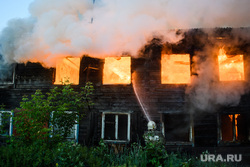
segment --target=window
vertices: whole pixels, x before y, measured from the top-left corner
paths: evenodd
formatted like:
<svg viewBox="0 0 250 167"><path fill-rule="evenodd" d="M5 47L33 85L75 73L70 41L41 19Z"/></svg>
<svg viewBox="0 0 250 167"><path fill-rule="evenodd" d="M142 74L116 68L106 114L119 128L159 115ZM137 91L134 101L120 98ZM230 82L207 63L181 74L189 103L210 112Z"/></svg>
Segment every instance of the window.
<svg viewBox="0 0 250 167"><path fill-rule="evenodd" d="M14 80L14 75L15 69L14 65L10 65L2 64L0 63L0 84L13 84ZM1 54L0 56L0 60L1 62Z"/></svg>
<svg viewBox="0 0 250 167"><path fill-rule="evenodd" d="M13 113L10 111L0 111L0 135L6 136L4 135L10 135L11 137L13 130L12 123L12 119Z"/></svg>
<svg viewBox="0 0 250 167"><path fill-rule="evenodd" d="M78 85L79 83L79 76L80 62L80 58L64 58L57 62L56 67L56 72L55 83L53 84L64 84L66 82L67 84L67 82L71 84Z"/></svg>
<svg viewBox="0 0 250 167"><path fill-rule="evenodd" d="M71 132L66 138L66 140L78 142L78 138L79 124L76 124L72 127ZM55 125L53 128L53 131L57 131L58 129L57 125L56 127Z"/></svg>
<svg viewBox="0 0 250 167"><path fill-rule="evenodd" d="M244 80L244 70L243 55L226 55L224 49L220 49L218 57L219 71L219 77L220 81L231 81Z"/></svg>
<svg viewBox="0 0 250 167"><path fill-rule="evenodd" d="M246 141L248 137L248 135L247 116L243 114L222 114L221 117L221 137L222 141Z"/></svg>
<svg viewBox="0 0 250 167"><path fill-rule="evenodd" d="M107 141L117 140L120 141L130 141L130 114L128 113L114 113L104 112L102 115L102 134L101 138Z"/></svg>
<svg viewBox="0 0 250 167"><path fill-rule="evenodd" d="M122 57L118 58L112 57L106 57L105 60L103 72L103 84L130 84L131 82L131 58L129 57Z"/></svg>
<svg viewBox="0 0 250 167"><path fill-rule="evenodd" d="M186 84L190 82L190 58L189 54L173 54L169 55L165 54L163 56L162 54L161 65L161 83L164 84Z"/></svg>
<svg viewBox="0 0 250 167"><path fill-rule="evenodd" d="M66 138L66 140L78 142L79 125L78 123L77 123L71 128L71 132ZM52 134L59 134L57 133L60 127L58 125L54 125L54 127L52 124ZM68 114L73 113L70 111L63 111ZM52 116L51 116L53 119L54 112L52 112ZM67 116L64 118L62 119L67 119Z"/></svg>
<svg viewBox="0 0 250 167"><path fill-rule="evenodd" d="M192 129L190 119L190 115L188 114L183 114L179 113L177 114L164 114L163 120L164 122L164 134L166 142L191 142L192 140L192 133L191 135Z"/></svg>

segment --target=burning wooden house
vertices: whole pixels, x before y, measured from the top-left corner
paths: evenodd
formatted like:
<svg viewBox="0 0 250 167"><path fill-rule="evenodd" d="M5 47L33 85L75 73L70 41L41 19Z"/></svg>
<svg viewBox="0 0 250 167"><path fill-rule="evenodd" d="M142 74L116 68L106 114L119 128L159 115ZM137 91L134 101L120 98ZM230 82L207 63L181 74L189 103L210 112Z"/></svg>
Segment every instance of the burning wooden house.
<svg viewBox="0 0 250 167"><path fill-rule="evenodd" d="M37 88L45 92L52 87L68 80L72 83L75 88L82 87L86 82L90 81L94 84L95 92L94 100L95 104L91 109L90 114L76 126L73 137L83 144L97 144L102 138L105 142L116 143L126 143L143 141L143 135L147 129L147 122L151 120L156 122L157 128L164 136L167 146L210 146L241 145L250 144L249 102L250 96L248 92L249 85L250 41L244 34L250 34L249 28L235 29L228 28L208 30L196 29L186 31L182 40L175 44L161 42L161 40L156 38L151 41L141 50L140 57L136 58L126 55L101 59L84 56L80 58L65 58L57 62L57 67L48 69L37 63L15 64L6 71L11 72L8 76L1 80L0 91L0 103L6 105L6 113L17 107L23 95L33 93ZM12 130L10 124L6 127L10 135ZM0 119L0 125L4 121Z"/></svg>

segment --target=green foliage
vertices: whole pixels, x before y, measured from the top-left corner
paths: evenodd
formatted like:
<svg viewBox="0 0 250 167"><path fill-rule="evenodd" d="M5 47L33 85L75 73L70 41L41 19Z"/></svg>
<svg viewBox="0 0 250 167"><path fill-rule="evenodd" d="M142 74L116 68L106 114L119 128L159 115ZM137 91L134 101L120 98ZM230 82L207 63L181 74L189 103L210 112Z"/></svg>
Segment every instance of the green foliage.
<svg viewBox="0 0 250 167"><path fill-rule="evenodd" d="M30 144L34 143L39 144L44 143L53 145L64 140L71 132L72 127L85 115L89 106L93 105L93 102L91 100L91 96L93 92L93 87L91 83L87 83L85 87L81 88L80 92L74 90L70 85L65 85L61 87L63 88L56 87L52 89L45 96L39 89L32 95L30 99L27 97L23 97L22 101L20 104L20 108L17 109L18 111L13 119L16 133L15 142L19 142L21 144Z"/></svg>
<svg viewBox="0 0 250 167"><path fill-rule="evenodd" d="M6 105L2 104L0 106L0 110L4 110L5 106Z"/></svg>
<svg viewBox="0 0 250 167"><path fill-rule="evenodd" d="M84 160L88 158L88 153L87 155L88 149L87 147L82 147L78 144L73 142L62 142L64 143L59 143L57 148L55 151L55 157L56 165L62 167L75 166L82 167L80 166L85 166L85 164Z"/></svg>
<svg viewBox="0 0 250 167"><path fill-rule="evenodd" d="M9 139L10 128L10 124L12 116L13 115L9 112L1 112L1 111L5 111L4 110L5 105L2 104L1 106L0 104L0 117L1 121L0 126L0 145L2 144L6 144Z"/></svg>
<svg viewBox="0 0 250 167"><path fill-rule="evenodd" d="M12 167L27 166L25 167L33 166L31 167L42 166L46 167L49 166L53 166L64 167L75 166L79 167L84 166L88 166L97 167L102 166L101 164L102 160L101 157L97 157L92 154L93 148L90 149L86 147L82 147L82 146L73 142L63 142L58 144L54 147L49 149L45 144L41 145L34 144L21 146L16 144L9 145L0 147L0 166L8 167Z"/></svg>
<svg viewBox="0 0 250 167"><path fill-rule="evenodd" d="M103 159L102 164L103 166L104 164L105 163L109 163L110 161L110 157L111 151L108 147L103 141L102 139L99 143L99 147L97 147L93 148L92 153L95 157L101 157Z"/></svg>
<svg viewBox="0 0 250 167"><path fill-rule="evenodd" d="M161 166L161 165L168 156L166 149L165 149L163 140L150 140L150 138L154 138L154 134L153 131L151 132L149 132L144 135L144 139L146 140L146 145L144 149L145 149L147 157L149 160L149 162L150 166Z"/></svg>
<svg viewBox="0 0 250 167"><path fill-rule="evenodd" d="M106 144L101 141L97 147L87 148L73 142L63 142L59 143L52 148L48 148L46 144L38 145L34 143L29 145L24 145L12 144L5 146L0 147L0 166L8 167L31 166L55 166L62 167L75 166L108 167L112 167L116 166L122 167L151 166L186 167L204 166L209 167L223 167L230 166L231 164L219 162L204 162L200 161L197 157L185 154L175 153L169 153L165 158L161 158L157 159L156 157L162 154L166 155L166 150L160 150L162 151L156 150L161 147L155 146L142 146L136 143L132 143L130 147L124 145L124 149L120 153L115 153L110 144ZM158 154L148 155L152 152L151 148L154 147Z"/></svg>
<svg viewBox="0 0 250 167"><path fill-rule="evenodd" d="M7 118L5 118L6 116L7 115L0 112L1 116L0 114L1 119L0 117L1 121L0 128L0 135L6 134L7 133L6 130L6 124L4 120ZM0 111L4 111L4 106L2 103L0 106Z"/></svg>
<svg viewBox="0 0 250 167"><path fill-rule="evenodd" d="M27 166L48 166L54 163L54 156L52 151L47 148L44 144L42 145L32 144L28 146L22 146L14 144L10 144L12 145L2 146L0 149L0 166L12 167Z"/></svg>
<svg viewBox="0 0 250 167"><path fill-rule="evenodd" d="M168 155L164 146L160 141L154 141L150 142L147 142L145 148L147 156L147 157L149 160L150 166L157 166L157 167L161 165L168 156Z"/></svg>
<svg viewBox="0 0 250 167"><path fill-rule="evenodd" d="M10 130L9 128L10 124L10 120L12 116L9 112L2 112L1 114L1 118L0 131L0 135L4 136L8 136L9 134L9 130Z"/></svg>

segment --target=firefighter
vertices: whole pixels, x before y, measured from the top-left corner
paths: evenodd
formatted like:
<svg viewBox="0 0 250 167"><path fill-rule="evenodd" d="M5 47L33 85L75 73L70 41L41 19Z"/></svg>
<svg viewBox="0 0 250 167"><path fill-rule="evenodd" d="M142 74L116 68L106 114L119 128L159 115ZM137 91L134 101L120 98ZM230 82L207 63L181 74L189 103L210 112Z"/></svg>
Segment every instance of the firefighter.
<svg viewBox="0 0 250 167"><path fill-rule="evenodd" d="M164 137L160 131L156 131L156 129L157 127L155 122L153 121L149 121L147 125L148 129L144 135L144 138L146 143L151 142L158 142L164 144L165 142L165 141Z"/></svg>

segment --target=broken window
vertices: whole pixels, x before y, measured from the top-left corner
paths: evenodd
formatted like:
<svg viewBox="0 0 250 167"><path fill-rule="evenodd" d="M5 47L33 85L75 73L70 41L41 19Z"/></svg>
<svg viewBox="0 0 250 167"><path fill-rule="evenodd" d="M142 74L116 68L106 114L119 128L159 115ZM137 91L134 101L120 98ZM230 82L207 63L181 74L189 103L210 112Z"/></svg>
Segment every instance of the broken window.
<svg viewBox="0 0 250 167"><path fill-rule="evenodd" d="M226 55L224 49L220 49L219 52L218 58L219 70L219 77L220 81L231 81L244 80L244 68L243 55Z"/></svg>
<svg viewBox="0 0 250 167"><path fill-rule="evenodd" d="M131 58L129 57L122 57L118 58L112 57L106 57L105 60L103 72L103 84L130 84L131 82Z"/></svg>
<svg viewBox="0 0 250 167"><path fill-rule="evenodd" d="M221 131L222 141L246 141L247 139L248 134L247 125L247 119L246 115L242 114L224 114L222 115L221 116Z"/></svg>
<svg viewBox="0 0 250 167"><path fill-rule="evenodd" d="M190 58L189 54L175 54L167 55L169 54L164 54L162 55L161 64L161 83L164 84L186 84L190 82Z"/></svg>
<svg viewBox="0 0 250 167"><path fill-rule="evenodd" d="M183 142L187 142L191 141L190 130L191 132L190 121L190 116L186 114L164 114L164 128L165 138L167 142L177 142L181 141Z"/></svg>
<svg viewBox="0 0 250 167"><path fill-rule="evenodd" d="M130 139L130 114L126 113L103 113L102 116L102 138L105 140L114 140L129 141Z"/></svg>
<svg viewBox="0 0 250 167"><path fill-rule="evenodd" d="M76 85L80 84L79 83L79 76L80 62L80 58L64 58L60 60L59 60L56 65L56 72L55 83L53 84L63 84L68 83Z"/></svg>
<svg viewBox="0 0 250 167"><path fill-rule="evenodd" d="M12 134L12 112L10 111L0 111L0 135L6 136L7 135L11 136Z"/></svg>

